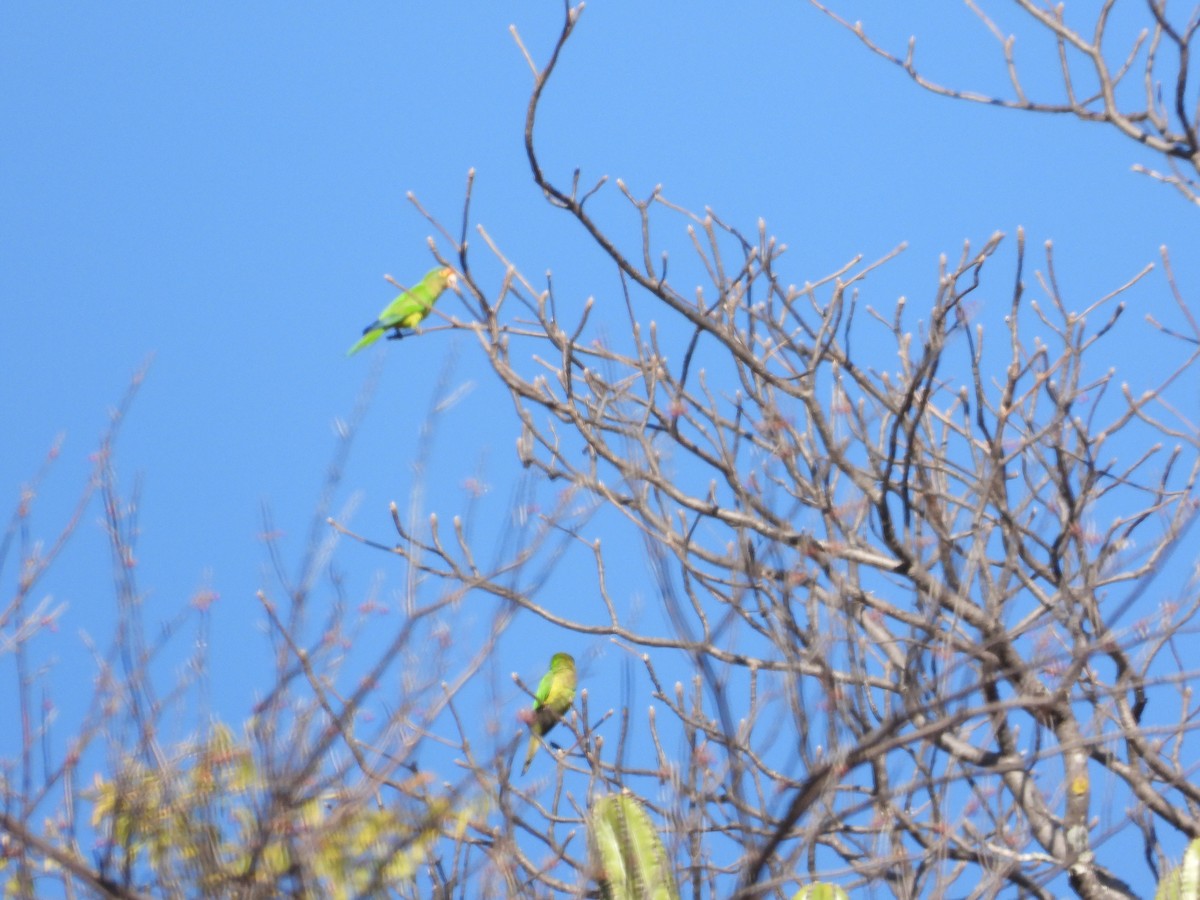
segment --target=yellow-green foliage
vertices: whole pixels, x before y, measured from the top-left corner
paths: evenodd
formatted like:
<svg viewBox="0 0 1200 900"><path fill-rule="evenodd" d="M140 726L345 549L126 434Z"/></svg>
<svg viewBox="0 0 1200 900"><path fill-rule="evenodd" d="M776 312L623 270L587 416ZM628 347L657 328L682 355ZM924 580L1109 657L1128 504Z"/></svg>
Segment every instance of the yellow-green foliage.
<svg viewBox="0 0 1200 900"><path fill-rule="evenodd" d="M139 762L127 762L111 780L97 776L94 782L92 824L112 846L117 871L128 863L135 873L152 872L151 880L181 884L204 893L219 892L226 886L269 888L299 872L323 897L357 897L373 888L412 880L432 844L444 834L460 835L476 812L467 804L425 794L417 784L400 805L382 807L358 794L353 801L332 794L308 797L272 810L265 782L248 745L236 741L227 726L217 725L204 741L189 745L162 766L152 769Z"/></svg>
<svg viewBox="0 0 1200 900"><path fill-rule="evenodd" d="M1155 896L1155 900L1200 900L1200 838L1189 843L1181 864L1167 872L1160 881Z"/></svg>
<svg viewBox="0 0 1200 900"><path fill-rule="evenodd" d="M624 793L600 798L593 806L590 817L590 836L599 867L600 889L608 900L678 900L679 895L665 849L646 811L632 794Z"/></svg>
<svg viewBox="0 0 1200 900"><path fill-rule="evenodd" d="M849 896L845 890L838 886L822 882L816 882L803 888L793 896L791 900L849 900Z"/></svg>

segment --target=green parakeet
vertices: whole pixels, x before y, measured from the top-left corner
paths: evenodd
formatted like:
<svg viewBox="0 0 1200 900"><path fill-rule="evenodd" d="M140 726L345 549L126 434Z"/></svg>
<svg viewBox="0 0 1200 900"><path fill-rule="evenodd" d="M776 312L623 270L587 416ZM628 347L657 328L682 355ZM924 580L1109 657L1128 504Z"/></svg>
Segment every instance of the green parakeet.
<svg viewBox="0 0 1200 900"><path fill-rule="evenodd" d="M522 770L522 775L528 770L542 737L554 727L571 707L575 696L576 684L575 661L571 655L559 652L553 655L550 664L550 669L542 678L537 689L532 709L533 713L530 723L530 739L527 753Z"/></svg>
<svg viewBox="0 0 1200 900"><path fill-rule="evenodd" d="M457 282L457 274L451 268L437 268L428 272L418 284L396 297L384 309L376 320L363 329L363 336L349 350L347 355L351 355L374 342L388 330L393 328L399 336L401 328L413 328L426 318L441 294L448 288L454 289Z"/></svg>

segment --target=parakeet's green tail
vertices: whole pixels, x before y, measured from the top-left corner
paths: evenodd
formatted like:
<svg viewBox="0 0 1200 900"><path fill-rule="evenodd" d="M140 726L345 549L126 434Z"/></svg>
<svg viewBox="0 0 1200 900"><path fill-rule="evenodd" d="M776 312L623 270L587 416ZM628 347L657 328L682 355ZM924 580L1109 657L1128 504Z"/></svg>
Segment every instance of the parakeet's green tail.
<svg viewBox="0 0 1200 900"><path fill-rule="evenodd" d="M522 776L526 774L536 753L540 739L536 732L532 732L530 737L527 754L524 761L521 771Z"/></svg>
<svg viewBox="0 0 1200 900"><path fill-rule="evenodd" d="M347 351L347 356L351 356L360 350L378 340L384 334L383 329L372 329L365 332L363 336Z"/></svg>

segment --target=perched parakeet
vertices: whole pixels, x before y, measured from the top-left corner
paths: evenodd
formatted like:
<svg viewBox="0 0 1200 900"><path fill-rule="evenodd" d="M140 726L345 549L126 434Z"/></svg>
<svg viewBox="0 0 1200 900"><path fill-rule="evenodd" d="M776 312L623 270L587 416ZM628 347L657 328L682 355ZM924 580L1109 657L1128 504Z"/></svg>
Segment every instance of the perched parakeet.
<svg viewBox="0 0 1200 900"><path fill-rule="evenodd" d="M351 355L374 342L389 329L395 329L398 336L400 328L413 328L426 318L435 303L446 288L455 289L458 277L451 268L437 268L428 272L418 284L400 294L386 306L377 319L363 329L363 336L349 350L347 355Z"/></svg>
<svg viewBox="0 0 1200 900"><path fill-rule="evenodd" d="M549 670L540 681L533 704L533 715L530 724L531 734L527 753L521 773L527 772L542 737L554 727L571 707L575 696L576 682L575 661L571 655L559 652L552 657Z"/></svg>

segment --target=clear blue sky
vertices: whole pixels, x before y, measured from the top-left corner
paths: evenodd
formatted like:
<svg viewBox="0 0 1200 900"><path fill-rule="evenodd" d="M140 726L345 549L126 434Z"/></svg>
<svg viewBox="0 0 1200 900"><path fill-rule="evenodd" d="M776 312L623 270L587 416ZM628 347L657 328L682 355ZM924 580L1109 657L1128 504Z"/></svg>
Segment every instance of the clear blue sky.
<svg viewBox="0 0 1200 900"><path fill-rule="evenodd" d="M515 22L536 60L545 60L562 11L556 2L286 4L238 5L8 3L0 13L0 220L1 504L6 517L57 434L66 433L62 455L35 504L33 536L52 540L86 479L98 435L133 373L151 353L155 359L117 445L124 489L140 485L138 577L151 617L167 618L204 585L221 595L213 613L214 704L224 718L240 722L254 698L255 660L268 657L255 590L273 585L260 535L262 503L269 504L289 565L297 566L341 418L347 417L371 369L374 351L347 360L344 350L394 292L380 276L410 280L433 264L424 241L431 230L404 198L412 190L429 210L457 225L467 169L477 169L474 216L531 277L552 269L562 298L579 303L593 294L619 329L618 282L565 216L547 207L529 179L521 139L531 75L507 29ZM1186 294L1200 297L1200 212L1129 166L1158 161L1103 128L930 97L803 2L655 3L612 0L590 4L546 97L539 125L545 162L561 181L578 165L587 177L620 176L639 195L661 182L668 198L753 230L759 216L789 247L789 280L817 279L859 253L873 259L906 240L910 249L874 281L873 304L884 307L902 293L918 304L934 294L937 256L1023 224L1032 249L1053 238L1063 289L1079 309L1125 281L1169 245ZM474 388L439 421L426 508L448 518L467 504L469 477L491 484L489 515L501 515L515 477L510 410L467 338L433 334L387 347L379 391L355 444L336 505L355 503L351 525L388 541L387 502L407 503L414 476L408 463L443 359L459 352L451 383ZM93 670L78 633L105 636L113 604L106 547L96 504L43 591L68 606L56 634L38 645L57 665L49 678L62 705ZM993 42L963 6L922 13L875 1L849 11L897 50L912 32L932 73L965 88L1003 90L1004 72ZM336 556L352 603L378 583L400 590L404 574L380 553L345 545ZM528 637L547 638L545 626L520 620L499 652L496 671L536 678L545 660L526 656ZM1130 297L1132 320L1147 312L1175 321L1162 278L1154 277ZM1029 43L1030 90L1054 83L1054 56ZM1120 364L1134 383L1150 363L1132 339ZM1004 300L1012 272L995 266L982 299ZM557 640L578 653L611 652L571 636ZM4 597L13 587L14 560L3 570Z"/></svg>

